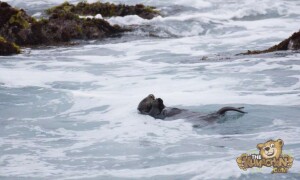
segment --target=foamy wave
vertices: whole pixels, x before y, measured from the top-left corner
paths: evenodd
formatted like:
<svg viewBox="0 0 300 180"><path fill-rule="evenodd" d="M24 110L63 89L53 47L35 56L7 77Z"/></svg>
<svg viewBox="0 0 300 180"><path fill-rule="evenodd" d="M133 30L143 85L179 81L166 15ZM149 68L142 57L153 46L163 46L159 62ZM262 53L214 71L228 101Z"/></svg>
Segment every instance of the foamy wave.
<svg viewBox="0 0 300 180"><path fill-rule="evenodd" d="M163 17L159 16L154 18L151 20L147 20L143 19L135 15L130 16L120 17L114 17L107 19L111 24L115 24L123 26L133 26L138 29L135 32L141 31L140 34L155 36L162 37L170 37L175 36L179 37L196 36L201 34L205 31L202 26L207 20L200 21L194 16L186 16L184 15L180 17Z"/></svg>

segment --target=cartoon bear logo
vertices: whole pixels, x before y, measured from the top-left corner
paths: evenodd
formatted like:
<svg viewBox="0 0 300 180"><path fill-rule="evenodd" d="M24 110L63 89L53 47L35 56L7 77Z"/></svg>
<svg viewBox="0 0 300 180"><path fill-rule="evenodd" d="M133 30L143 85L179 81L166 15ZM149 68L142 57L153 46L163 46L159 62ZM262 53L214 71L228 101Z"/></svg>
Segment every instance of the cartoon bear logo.
<svg viewBox="0 0 300 180"><path fill-rule="evenodd" d="M239 156L236 160L237 164L239 168L245 171L250 168L256 167L258 168L262 168L263 166L268 167L272 167L273 169L271 173L287 173L290 168L292 167L294 159L293 157L287 154L283 154L283 147L284 143L283 140L279 139L277 140L270 140L264 143L257 144L257 149L259 149L259 154L252 153L250 154L244 153Z"/></svg>
<svg viewBox="0 0 300 180"><path fill-rule="evenodd" d="M259 152L262 157L262 158L269 159L276 157L274 158L278 159L282 154L282 148L284 144L282 140L280 139L279 139L275 141L274 140L270 140L265 143L261 143L257 145L257 149L258 148L260 152Z"/></svg>

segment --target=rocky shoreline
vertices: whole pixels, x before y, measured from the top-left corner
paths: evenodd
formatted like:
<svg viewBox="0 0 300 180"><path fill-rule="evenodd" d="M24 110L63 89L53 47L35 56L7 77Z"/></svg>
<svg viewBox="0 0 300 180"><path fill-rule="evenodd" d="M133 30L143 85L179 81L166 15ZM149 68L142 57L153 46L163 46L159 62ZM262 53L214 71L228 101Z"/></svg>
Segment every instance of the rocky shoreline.
<svg viewBox="0 0 300 180"><path fill-rule="evenodd" d="M160 14L154 7L150 7L139 4L134 6L122 5L123 4L117 5L109 3L103 3L99 2L93 3L82 2L75 5L66 2L60 5L46 10L49 18L36 19L30 16L22 9L18 9L10 6L7 2L0 2L0 55L9 55L21 53L19 46L24 47L30 47L40 45L58 45L70 43L73 40L82 40L99 39L122 33L131 30L115 25L111 25L105 19L91 18L80 18L80 15L93 15L100 14L104 17L133 15L137 15L146 19L150 19Z"/></svg>

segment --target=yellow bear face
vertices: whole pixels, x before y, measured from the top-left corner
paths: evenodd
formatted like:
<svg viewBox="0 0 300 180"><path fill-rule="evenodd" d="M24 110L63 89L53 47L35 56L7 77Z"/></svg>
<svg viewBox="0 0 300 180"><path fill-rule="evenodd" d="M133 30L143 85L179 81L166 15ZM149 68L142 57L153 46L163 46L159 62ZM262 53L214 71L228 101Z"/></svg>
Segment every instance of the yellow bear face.
<svg viewBox="0 0 300 180"><path fill-rule="evenodd" d="M264 158L267 159L274 158L274 157L278 159L281 156L282 152L282 148L284 143L283 142L281 139L279 139L276 141L270 140L265 143L261 143L257 145L257 147L260 151L260 155Z"/></svg>

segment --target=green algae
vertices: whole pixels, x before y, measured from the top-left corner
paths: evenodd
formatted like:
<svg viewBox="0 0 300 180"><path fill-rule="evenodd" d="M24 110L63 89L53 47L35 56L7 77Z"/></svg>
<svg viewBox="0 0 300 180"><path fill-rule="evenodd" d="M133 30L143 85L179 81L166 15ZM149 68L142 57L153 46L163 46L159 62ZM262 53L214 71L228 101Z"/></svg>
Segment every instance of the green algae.
<svg viewBox="0 0 300 180"><path fill-rule="evenodd" d="M20 11L18 13L12 16L11 17L9 20L9 24L15 24L25 28L29 28L30 24L23 16L23 13L24 12Z"/></svg>
<svg viewBox="0 0 300 180"><path fill-rule="evenodd" d="M10 42L7 41L4 37L0 36L0 55L8 55L19 54L21 51L20 47L14 43Z"/></svg>
<svg viewBox="0 0 300 180"><path fill-rule="evenodd" d="M149 6L145 6L142 4L138 4L134 6L132 6L121 4L115 5L117 4L109 3L110 2L103 3L99 1L92 3L88 3L87 1L83 1L81 2L80 2L76 5L70 4L69 2L65 2L60 5L50 8L46 10L46 13L50 15L56 13L71 12L75 14L82 15L95 15L100 14L104 17L120 16L133 15L137 15L143 18L147 19L151 19L156 16L159 15L159 11L154 8L156 7Z"/></svg>

